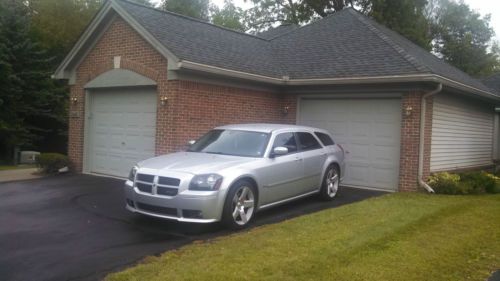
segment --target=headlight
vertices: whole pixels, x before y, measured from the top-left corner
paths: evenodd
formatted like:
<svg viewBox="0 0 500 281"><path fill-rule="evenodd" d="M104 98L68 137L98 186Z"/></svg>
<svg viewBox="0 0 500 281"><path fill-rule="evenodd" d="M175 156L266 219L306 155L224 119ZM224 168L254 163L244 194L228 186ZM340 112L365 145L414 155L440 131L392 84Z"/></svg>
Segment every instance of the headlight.
<svg viewBox="0 0 500 281"><path fill-rule="evenodd" d="M217 174L204 174L202 175L196 175L191 181L189 187L190 190L195 190L212 191L217 190L220 188L222 181L223 177Z"/></svg>
<svg viewBox="0 0 500 281"><path fill-rule="evenodd" d="M130 181L134 181L136 173L137 173L138 167L139 166L135 166L130 170L128 178Z"/></svg>

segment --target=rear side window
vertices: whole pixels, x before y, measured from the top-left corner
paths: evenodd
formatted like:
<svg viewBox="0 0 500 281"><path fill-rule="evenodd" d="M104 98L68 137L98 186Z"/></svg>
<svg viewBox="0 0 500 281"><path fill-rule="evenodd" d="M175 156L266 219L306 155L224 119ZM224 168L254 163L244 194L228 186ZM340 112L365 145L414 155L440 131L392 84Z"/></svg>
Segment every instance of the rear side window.
<svg viewBox="0 0 500 281"><path fill-rule="evenodd" d="M274 141L273 148L278 147L285 147L288 149L289 153L292 153L297 151L297 144L293 133L284 133L277 135Z"/></svg>
<svg viewBox="0 0 500 281"><path fill-rule="evenodd" d="M302 132L297 133L297 134L299 141L301 150L310 150L317 149L321 148L321 146L314 136L312 134L303 132Z"/></svg>
<svg viewBox="0 0 500 281"><path fill-rule="evenodd" d="M318 137L324 146L334 145L334 142L328 134L323 133L319 132L317 132L313 133Z"/></svg>

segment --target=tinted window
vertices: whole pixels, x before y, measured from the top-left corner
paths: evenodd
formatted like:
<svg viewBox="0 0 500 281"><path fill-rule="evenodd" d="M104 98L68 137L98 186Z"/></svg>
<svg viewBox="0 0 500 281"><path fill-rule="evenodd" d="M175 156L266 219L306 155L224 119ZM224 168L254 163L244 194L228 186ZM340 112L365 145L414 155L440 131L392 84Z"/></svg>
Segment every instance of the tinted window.
<svg viewBox="0 0 500 281"><path fill-rule="evenodd" d="M252 157L262 157L268 142L269 135L267 133L247 131L229 130L212 130L199 139L196 143L191 146L187 151L194 152L201 152L206 153L230 155Z"/></svg>
<svg viewBox="0 0 500 281"><path fill-rule="evenodd" d="M278 147L284 147L288 148L289 153L292 153L297 151L297 144L293 133L284 133L277 135L274 141L273 148Z"/></svg>
<svg viewBox="0 0 500 281"><path fill-rule="evenodd" d="M321 148L321 146L318 141L314 138L314 136L309 133L299 132L297 134L299 141L301 150L311 150Z"/></svg>
<svg viewBox="0 0 500 281"><path fill-rule="evenodd" d="M332 140L330 136L324 133L319 132L315 132L315 134L320 140L323 144L325 146L334 145L334 141Z"/></svg>

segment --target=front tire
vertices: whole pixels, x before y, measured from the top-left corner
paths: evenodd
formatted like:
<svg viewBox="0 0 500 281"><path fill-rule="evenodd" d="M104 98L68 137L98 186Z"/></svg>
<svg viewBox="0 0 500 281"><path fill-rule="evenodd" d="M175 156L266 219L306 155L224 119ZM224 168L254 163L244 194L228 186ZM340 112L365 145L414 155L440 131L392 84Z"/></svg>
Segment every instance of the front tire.
<svg viewBox="0 0 500 281"><path fill-rule="evenodd" d="M334 199L338 193L339 189L340 179L340 175L338 167L335 165L331 165L326 169L325 174L323 180L321 189L320 194L321 199L328 201L330 201Z"/></svg>
<svg viewBox="0 0 500 281"><path fill-rule="evenodd" d="M253 219L256 209L256 204L257 200L255 186L247 180L241 180L234 184L230 189L226 197L222 217L223 224L232 229L241 229L247 226Z"/></svg>

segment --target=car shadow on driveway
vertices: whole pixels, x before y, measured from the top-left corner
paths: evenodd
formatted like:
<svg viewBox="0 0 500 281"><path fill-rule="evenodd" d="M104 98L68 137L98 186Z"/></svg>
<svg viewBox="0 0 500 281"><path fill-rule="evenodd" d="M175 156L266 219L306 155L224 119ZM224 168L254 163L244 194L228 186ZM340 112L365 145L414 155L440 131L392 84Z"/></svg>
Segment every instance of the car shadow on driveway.
<svg viewBox="0 0 500 281"><path fill-rule="evenodd" d="M3 280L94 280L103 278L107 273L121 269L138 261L146 256L157 255L169 250L177 248L197 240L211 239L232 233L217 223L211 224L191 224L146 217L133 214L124 209L123 180L86 175L65 175L40 179L0 184L0 253L0 275ZM384 192L349 188L345 187L333 202L320 201L315 196L296 201L271 209L259 212L252 227L278 222L299 216L385 194Z"/></svg>

